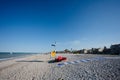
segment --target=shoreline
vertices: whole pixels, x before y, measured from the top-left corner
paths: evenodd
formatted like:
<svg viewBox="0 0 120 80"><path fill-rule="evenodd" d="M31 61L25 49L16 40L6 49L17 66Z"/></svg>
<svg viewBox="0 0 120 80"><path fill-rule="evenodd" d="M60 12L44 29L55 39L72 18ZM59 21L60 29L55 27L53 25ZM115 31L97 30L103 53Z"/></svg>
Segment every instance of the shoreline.
<svg viewBox="0 0 120 80"><path fill-rule="evenodd" d="M20 55L20 56L10 57L10 58L0 58L0 62L2 62L2 61L7 61L8 60L16 59L16 58L24 58L24 57L29 57L29 56L39 55L38 53L37 54L29 54L29 53L25 55ZM12 53L11 55L13 55ZM40 54L42 54L40 53Z"/></svg>

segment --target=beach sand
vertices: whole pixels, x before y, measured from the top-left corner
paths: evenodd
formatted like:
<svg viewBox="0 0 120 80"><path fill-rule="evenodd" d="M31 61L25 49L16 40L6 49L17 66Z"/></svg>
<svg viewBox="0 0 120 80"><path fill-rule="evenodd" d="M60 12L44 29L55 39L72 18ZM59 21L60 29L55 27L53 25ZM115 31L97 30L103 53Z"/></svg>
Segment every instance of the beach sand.
<svg viewBox="0 0 120 80"><path fill-rule="evenodd" d="M0 80L120 80L120 56L116 55L102 55L84 54L57 54L57 56L59 55L67 57L67 61L60 62L48 62L53 59L50 59L50 55L43 54L39 54L37 55L27 56L27 57L15 59L5 61L1 61L0 64ZM66 64L64 63L67 62L71 62L79 60L85 60L87 59L91 59L87 62L82 62L82 61L78 63L74 64ZM93 60L98 57L102 57L104 59ZM64 64L62 67L58 66L58 64L62 64L63 62Z"/></svg>

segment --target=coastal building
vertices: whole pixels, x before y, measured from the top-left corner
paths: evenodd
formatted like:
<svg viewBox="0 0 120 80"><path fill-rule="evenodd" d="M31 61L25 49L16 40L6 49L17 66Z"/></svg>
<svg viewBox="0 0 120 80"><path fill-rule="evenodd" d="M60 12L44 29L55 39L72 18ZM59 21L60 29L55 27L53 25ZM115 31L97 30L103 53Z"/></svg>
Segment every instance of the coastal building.
<svg viewBox="0 0 120 80"><path fill-rule="evenodd" d="M70 54L68 53L79 54L84 54L82 53L87 54L118 54L116 55L120 54L120 44L113 44L115 45L111 45L110 48L107 48L105 45L104 48L96 48L88 49L74 50L70 49L72 50L65 49L64 51L57 51L57 53L65 53Z"/></svg>
<svg viewBox="0 0 120 80"><path fill-rule="evenodd" d="M111 54L120 54L120 44L115 44L110 46L111 52Z"/></svg>
<svg viewBox="0 0 120 80"><path fill-rule="evenodd" d="M98 48L98 52L103 52L104 48Z"/></svg>
<svg viewBox="0 0 120 80"><path fill-rule="evenodd" d="M86 55L88 53L88 49L84 49L83 51Z"/></svg>
<svg viewBox="0 0 120 80"><path fill-rule="evenodd" d="M83 53L87 54L88 52L88 50L87 49L83 49L79 51L79 53Z"/></svg>

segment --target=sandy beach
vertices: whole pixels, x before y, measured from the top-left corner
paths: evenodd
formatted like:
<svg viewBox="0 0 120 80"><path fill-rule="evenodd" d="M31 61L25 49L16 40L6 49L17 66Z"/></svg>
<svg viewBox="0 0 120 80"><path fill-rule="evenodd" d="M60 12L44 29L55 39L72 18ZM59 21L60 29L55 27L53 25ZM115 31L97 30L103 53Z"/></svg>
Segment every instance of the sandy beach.
<svg viewBox="0 0 120 80"><path fill-rule="evenodd" d="M28 56L27 57L15 59L5 61L1 61L0 64L0 80L120 80L120 56L116 55L102 55L84 54L57 54L57 56L59 55L67 57L67 59L66 61L58 62L49 62L53 59L50 59L50 55L40 54L36 55Z"/></svg>

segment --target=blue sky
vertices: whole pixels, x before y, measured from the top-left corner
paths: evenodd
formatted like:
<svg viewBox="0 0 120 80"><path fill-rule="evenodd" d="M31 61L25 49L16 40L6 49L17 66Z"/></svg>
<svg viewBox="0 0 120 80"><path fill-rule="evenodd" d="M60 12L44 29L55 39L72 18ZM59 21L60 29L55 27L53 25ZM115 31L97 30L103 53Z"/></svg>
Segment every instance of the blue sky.
<svg viewBox="0 0 120 80"><path fill-rule="evenodd" d="M56 50L72 49L70 48L77 49L87 48L109 46L112 44L120 43L120 1L118 0L0 0L0 51L8 51L37 52L47 52L52 50L51 44L55 42L56 40Z"/></svg>

